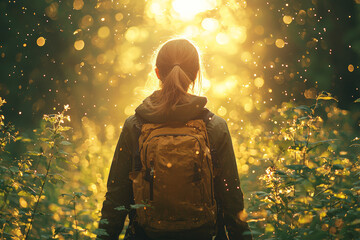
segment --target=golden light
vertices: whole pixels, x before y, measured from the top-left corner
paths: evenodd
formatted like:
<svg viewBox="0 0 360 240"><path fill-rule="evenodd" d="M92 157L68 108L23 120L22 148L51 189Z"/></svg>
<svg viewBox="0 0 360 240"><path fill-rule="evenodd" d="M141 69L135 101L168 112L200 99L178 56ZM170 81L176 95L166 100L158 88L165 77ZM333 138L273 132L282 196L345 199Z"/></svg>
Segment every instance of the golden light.
<svg viewBox="0 0 360 240"><path fill-rule="evenodd" d="M260 77L256 78L254 81L254 85L259 88L263 86L264 84L264 79Z"/></svg>
<svg viewBox="0 0 360 240"><path fill-rule="evenodd" d="M247 112L251 112L253 109L253 103L252 99L249 98L248 100L244 105L244 110Z"/></svg>
<svg viewBox="0 0 360 240"><path fill-rule="evenodd" d="M150 9L150 10L152 13L160 15L162 12L162 8L160 4L156 2L155 2L151 4Z"/></svg>
<svg viewBox="0 0 360 240"><path fill-rule="evenodd" d="M26 208L28 205L27 201L23 198L21 196L19 200L20 205L22 208Z"/></svg>
<svg viewBox="0 0 360 240"><path fill-rule="evenodd" d="M123 14L122 13L119 13L115 14L115 20L117 21L121 21L123 18Z"/></svg>
<svg viewBox="0 0 360 240"><path fill-rule="evenodd" d="M80 27L82 28L86 28L89 27L93 25L94 21L93 17L90 15L86 15L81 19L80 23Z"/></svg>
<svg viewBox="0 0 360 240"><path fill-rule="evenodd" d="M202 27L206 30L210 31L214 31L218 28L219 24L219 23L216 19L212 18L205 18L202 22Z"/></svg>
<svg viewBox="0 0 360 240"><path fill-rule="evenodd" d="M353 72L354 71L354 67L351 63L349 66L348 64L348 70L349 72Z"/></svg>
<svg viewBox="0 0 360 240"><path fill-rule="evenodd" d="M210 89L211 85L211 83L208 79L204 78L202 80L201 86L202 84L201 88L202 86L202 91L205 93L206 92Z"/></svg>
<svg viewBox="0 0 360 240"><path fill-rule="evenodd" d="M231 32L231 37L236 40L240 43L244 43L247 37L246 30L246 28L244 27L231 27L229 30L230 34Z"/></svg>
<svg viewBox="0 0 360 240"><path fill-rule="evenodd" d="M74 47L75 49L79 51L83 49L85 45L85 44L83 40L77 40L76 42L75 40Z"/></svg>
<svg viewBox="0 0 360 240"><path fill-rule="evenodd" d="M223 33L218 33L216 36L216 42L221 45L225 45L225 44L229 43L229 38L227 34Z"/></svg>
<svg viewBox="0 0 360 240"><path fill-rule="evenodd" d="M256 34L259 35L263 35L265 30L263 26L259 25L254 28L256 29L254 29Z"/></svg>
<svg viewBox="0 0 360 240"><path fill-rule="evenodd" d="M140 33L139 28L135 27L131 27L126 31L125 36L125 38L127 41L132 42L136 41L139 37Z"/></svg>
<svg viewBox="0 0 360 240"><path fill-rule="evenodd" d="M98 31L98 35L99 37L104 39L108 37L110 35L110 31L109 27L105 26L103 26L99 28Z"/></svg>
<svg viewBox="0 0 360 240"><path fill-rule="evenodd" d="M74 0L73 4L73 8L76 10L81 10L83 8L84 4L83 0Z"/></svg>
<svg viewBox="0 0 360 240"><path fill-rule="evenodd" d="M285 43L283 39L278 39L275 41L275 45L279 48L283 48L285 45Z"/></svg>
<svg viewBox="0 0 360 240"><path fill-rule="evenodd" d="M199 35L201 31L198 27L193 25L190 25L186 27L183 32L180 36L191 39L191 38L195 36L199 36Z"/></svg>
<svg viewBox="0 0 360 240"><path fill-rule="evenodd" d="M238 85L239 83L239 77L235 75L230 75L232 76L229 76L223 81L218 84L215 85L213 89L215 94L219 96L225 96L234 91Z"/></svg>
<svg viewBox="0 0 360 240"><path fill-rule="evenodd" d="M195 0L197 1L191 0L175 0L172 2L172 6L174 10L182 20L190 20L194 18L198 13L213 9L217 6L216 0Z"/></svg>
<svg viewBox="0 0 360 240"><path fill-rule="evenodd" d="M227 112L227 109L225 107L221 106L220 107L217 112L220 116L225 116Z"/></svg>
<svg viewBox="0 0 360 240"><path fill-rule="evenodd" d="M291 16L285 15L283 18L283 22L286 24L290 24L293 20Z"/></svg>
<svg viewBox="0 0 360 240"><path fill-rule="evenodd" d="M250 62L252 58L252 54L250 52L246 51L242 53L241 56L241 60L246 63L246 62Z"/></svg>
<svg viewBox="0 0 360 240"><path fill-rule="evenodd" d="M37 45L41 47L45 45L45 38L43 37L39 37L37 40Z"/></svg>

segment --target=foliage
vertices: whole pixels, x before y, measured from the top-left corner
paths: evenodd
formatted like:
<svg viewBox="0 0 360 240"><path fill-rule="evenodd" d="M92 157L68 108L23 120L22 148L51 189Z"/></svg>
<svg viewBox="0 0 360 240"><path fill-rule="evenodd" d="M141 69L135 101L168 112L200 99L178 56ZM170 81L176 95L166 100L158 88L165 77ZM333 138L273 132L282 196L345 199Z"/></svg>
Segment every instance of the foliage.
<svg viewBox="0 0 360 240"><path fill-rule="evenodd" d="M207 108L227 120L232 135L240 175L254 235L259 239L295 237L352 238L349 233L359 231L358 222L351 221L351 216L358 216L358 212L349 207L358 199L358 148L359 104L351 104L359 95L359 69L360 43L358 18L360 1L288 0L273 1L177 0L68 0L39 0L35 1L1 1L0 25L2 34L0 66L0 94L11 103L4 106L5 117L16 125L4 122L4 116L0 115L0 238L24 238L29 231L28 238L90 239L95 236L99 214L106 189L106 181L116 142L123 122L146 96L159 85L151 63L154 50L163 42L173 37L184 36L195 42L203 54L203 89L209 100ZM48 116L38 125L44 113L62 111L62 106L69 103L73 108L67 112L72 117L71 130L66 127L57 135L50 132L60 113ZM318 88L331 91L334 96L325 92L318 94ZM307 101L317 98L315 105L308 106ZM344 109L353 109L348 111L337 108L333 103ZM0 98L0 107L6 102Z"/></svg>
<svg viewBox="0 0 360 240"><path fill-rule="evenodd" d="M264 172L259 178L263 184L261 189L252 193L250 203L250 209L252 213L250 217L255 235L260 239L356 239L359 233L360 201L359 189L360 171L359 153L354 144L347 139L342 143L345 132L331 131L331 123L336 117L337 108L331 107L333 112L327 114L328 119L326 121L321 110L325 105L324 100L334 100L329 93L322 93L316 99L313 106L285 104L273 118L273 123L281 123L279 127L274 127L274 134L269 137L268 144L273 144L273 156L261 159L267 167Z"/></svg>
<svg viewBox="0 0 360 240"><path fill-rule="evenodd" d="M2 175L0 192L1 214L1 238L21 239L39 238L39 237L48 239L57 235L56 231L52 233L46 231L47 228L38 227L39 222L43 222L45 216L50 213L45 212L42 205L44 200L48 201L49 195L45 193L47 185L63 184L63 177L60 173L63 171L69 154L63 150L63 146L72 144L67 141L66 132L71 129L62 125L66 120L70 120L69 116L65 116L65 111L69 110L67 105L62 112L57 114L44 115L44 120L41 128L35 131L36 135L31 139L20 137L15 138L17 134L13 132L14 127L10 124L1 124L2 138L1 137L2 146L0 158L1 174ZM11 141L19 141L27 145L28 151L18 158L14 157L12 153L5 150L7 146Z"/></svg>
<svg viewBox="0 0 360 240"><path fill-rule="evenodd" d="M360 170L358 146L359 137L352 138L352 131L348 112L338 108L330 102L336 100L329 93L323 92L316 97L313 105L296 105L290 102L284 103L280 109L275 107L264 112L260 117L271 120L269 126L262 126L263 131L256 129L247 135L241 136L242 140L234 138L234 145L239 162L250 163L249 175L243 174L243 183L245 195L251 195L247 200L248 218L255 239L355 239L359 231L359 184ZM2 144L0 159L1 183L0 187L1 227L1 239L92 239L97 234L107 234L96 230L98 217L97 209L101 207L102 197L97 191L104 192L105 184L101 181L98 162L94 162L93 166L85 163L93 159L98 159L105 154L101 150L111 148L104 145L94 148L99 141L94 135L94 123L89 122L85 123L88 138L95 142L86 141L81 144L72 144L78 134L63 124L71 118L65 115L68 105L61 113L45 115L40 128L34 130L34 136L26 137L16 132L14 125L4 123L4 116L1 115L1 140ZM9 150L12 145L26 150L16 158ZM244 167L248 164L241 164L239 170L244 173ZM83 144L94 147L84 149ZM338 131L335 126L341 126L342 131ZM262 184L256 184L259 178ZM95 177L97 184L93 183Z"/></svg>
<svg viewBox="0 0 360 240"><path fill-rule="evenodd" d="M99 143L93 133L93 123L84 121L87 131L83 134L89 137L89 140L80 139L80 143L73 144L79 133L64 125L71 117L65 114L70 108L66 105L63 111L56 114L44 115L39 129L33 129L34 134L30 136L15 131L15 127L10 123L5 124L3 115L0 116L1 121L0 128L1 133L0 170L1 175L0 184L0 239L93 239L99 232L97 228L98 212L104 196L98 193L98 189L105 192L105 183L101 181L99 171L102 161L89 165L90 159L99 159L107 153L95 144ZM7 103L1 99L1 104Z"/></svg>

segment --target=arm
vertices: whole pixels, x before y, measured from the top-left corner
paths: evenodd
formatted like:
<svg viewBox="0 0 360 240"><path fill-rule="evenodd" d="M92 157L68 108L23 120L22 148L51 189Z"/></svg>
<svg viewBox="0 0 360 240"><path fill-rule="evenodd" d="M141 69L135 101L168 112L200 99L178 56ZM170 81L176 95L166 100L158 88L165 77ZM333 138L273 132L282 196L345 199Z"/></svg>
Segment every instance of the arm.
<svg viewBox="0 0 360 240"><path fill-rule="evenodd" d="M101 212L102 213L101 220L99 224L99 229L105 230L109 236L98 236L97 239L110 240L117 240L123 228L125 218L127 214L127 210L115 210L116 207L124 206L128 210L131 203L131 194L132 184L128 177L131 166L131 150L129 138L130 130L129 132L128 121L126 121L118 142L116 148L110 170L107 186L107 191ZM107 223L103 222L106 218Z"/></svg>
<svg viewBox="0 0 360 240"><path fill-rule="evenodd" d="M248 240L252 239L251 235L243 235L243 233L250 230L247 223L239 219L240 214L244 209L243 193L240 187L240 182L237 169L236 160L229 131L226 122L221 117L214 116L208 125L208 130L211 147L215 149L215 166L219 169L214 181L215 187L216 198L222 209L223 219L230 240Z"/></svg>

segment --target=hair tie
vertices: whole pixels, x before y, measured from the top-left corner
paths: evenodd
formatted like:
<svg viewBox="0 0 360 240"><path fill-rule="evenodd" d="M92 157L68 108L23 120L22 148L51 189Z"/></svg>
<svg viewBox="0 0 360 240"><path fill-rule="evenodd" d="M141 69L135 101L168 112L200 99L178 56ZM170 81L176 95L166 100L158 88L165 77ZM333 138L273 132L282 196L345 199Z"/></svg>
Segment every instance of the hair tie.
<svg viewBox="0 0 360 240"><path fill-rule="evenodd" d="M174 63L173 68L176 66L179 66L181 68L180 64L175 64Z"/></svg>

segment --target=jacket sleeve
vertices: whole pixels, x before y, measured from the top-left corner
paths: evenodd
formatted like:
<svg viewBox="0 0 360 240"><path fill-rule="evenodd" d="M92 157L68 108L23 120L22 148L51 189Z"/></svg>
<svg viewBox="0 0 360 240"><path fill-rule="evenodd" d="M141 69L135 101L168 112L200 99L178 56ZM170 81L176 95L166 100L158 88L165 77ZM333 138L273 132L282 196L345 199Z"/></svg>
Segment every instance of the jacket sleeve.
<svg viewBox="0 0 360 240"><path fill-rule="evenodd" d="M131 162L132 156L131 149L130 132L129 121L127 120L124 125L119 139L116 148L112 162L107 184L107 191L101 212L102 216L99 225L99 230L97 239L110 240L117 240L123 228L125 219L128 212L127 210L132 202L132 187L131 182L129 179L129 172L131 168ZM102 234L104 229L107 234ZM122 210L117 209L119 206Z"/></svg>
<svg viewBox="0 0 360 240"><path fill-rule="evenodd" d="M220 213L227 231L230 240L251 240L252 238L248 224L239 218L240 213L244 210L244 205L243 194L240 186L240 182L231 137L225 120L215 115L214 115L211 121L207 124L208 133L211 147L214 151L214 163L216 175L214 182L216 198L221 210Z"/></svg>

